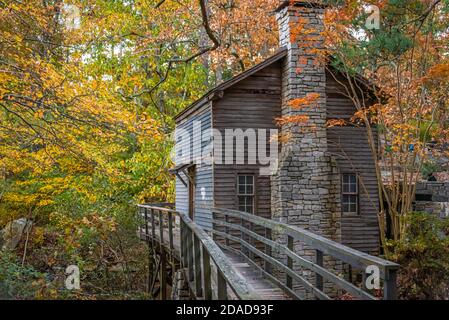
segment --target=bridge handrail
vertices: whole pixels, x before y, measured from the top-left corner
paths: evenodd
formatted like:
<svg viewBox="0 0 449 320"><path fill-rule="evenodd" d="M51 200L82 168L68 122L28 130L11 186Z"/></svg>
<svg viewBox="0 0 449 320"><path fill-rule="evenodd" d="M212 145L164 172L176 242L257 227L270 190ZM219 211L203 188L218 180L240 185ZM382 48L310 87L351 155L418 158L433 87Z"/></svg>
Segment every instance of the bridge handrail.
<svg viewBox="0 0 449 320"><path fill-rule="evenodd" d="M175 227L171 219L177 215L180 219L180 230L181 236L179 253L183 267L188 270L188 277L195 287L195 292L197 297L203 297L208 300L212 299L210 258L217 267L217 296L219 300L224 300L228 298L227 293L227 286L229 286L239 300L260 300L260 296L246 281L238 272L220 248L210 236L201 228L190 219L188 215L169 208L165 208L149 205L138 205L139 210L144 209L145 224L147 237L152 240L163 244L164 240L163 223L168 224L170 250L174 250L173 239L173 230ZM155 212L159 217L159 234L155 234ZM151 238L149 230L148 224L151 224ZM147 215L150 210L150 216ZM149 219L151 215L151 222Z"/></svg>
<svg viewBox="0 0 449 320"><path fill-rule="evenodd" d="M225 247L232 250L229 241L239 244L261 258L267 264L276 266L287 274L287 278L290 278L287 285L276 283L291 293L291 277L313 292L316 297L324 299L329 298L322 292L322 278L327 279L348 292L362 299L375 299L368 293L323 268L323 253L364 271L368 266L375 266L379 268L381 278L384 282L384 300L396 299L396 275L399 265L395 263L361 252L325 238L302 228L271 220L243 212L228 209L212 208L211 211L215 214L223 215L225 219L221 221L217 219L212 220L214 224L225 228L226 232L220 232L214 228L210 231L220 237L226 239ZM316 250L318 264L298 256L293 249L293 241L300 241ZM315 272L317 279L317 284L313 285L292 270L293 261ZM272 258L268 250L273 248L287 255L287 266ZM267 230L278 235L287 235L287 248L271 240L267 234ZM259 250L249 241L243 240L243 233L249 238L259 241L265 245L265 253ZM229 222L229 218L236 218L251 224L250 229L242 222L238 224ZM265 237L253 231L255 225L265 229ZM230 234L229 228L240 232L240 238ZM272 277L269 273L265 271L265 276ZM275 281L279 279L271 279Z"/></svg>

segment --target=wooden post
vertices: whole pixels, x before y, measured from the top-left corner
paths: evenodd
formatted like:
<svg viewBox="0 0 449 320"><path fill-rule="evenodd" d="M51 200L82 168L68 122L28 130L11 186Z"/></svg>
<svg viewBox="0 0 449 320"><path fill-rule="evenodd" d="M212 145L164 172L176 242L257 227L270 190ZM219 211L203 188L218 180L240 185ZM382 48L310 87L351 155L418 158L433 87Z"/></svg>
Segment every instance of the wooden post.
<svg viewBox="0 0 449 320"><path fill-rule="evenodd" d="M316 273L315 272L316 282L316 286L319 290L323 291L323 278L320 274ZM323 267L323 252L319 250L316 250L316 264L319 266Z"/></svg>
<svg viewBox="0 0 449 320"><path fill-rule="evenodd" d="M221 272L217 267L217 294L218 300L227 300L227 286L226 281Z"/></svg>
<svg viewBox="0 0 449 320"><path fill-rule="evenodd" d="M267 261L265 260L264 264L264 268L267 273L271 274L272 270L272 268L271 264ZM272 255L272 250L270 245L266 244L265 247L265 254L271 257ZM270 240L271 240L271 229L267 228L265 228L265 237Z"/></svg>
<svg viewBox="0 0 449 320"><path fill-rule="evenodd" d="M194 235L193 237L193 241L194 247L193 245L194 254L195 274L195 284L196 296L197 298L202 296L202 283L201 262L201 251L200 242L198 238Z"/></svg>
<svg viewBox="0 0 449 320"><path fill-rule="evenodd" d="M173 233L173 215L171 211L169 211L168 214L168 227L169 239L170 257L170 261L173 265L174 263L174 258L173 254L174 250Z"/></svg>
<svg viewBox="0 0 449 320"><path fill-rule="evenodd" d="M352 276L353 269L351 264L349 264L348 267L348 275L349 273L348 281L351 283L353 283L353 274Z"/></svg>
<svg viewBox="0 0 449 320"><path fill-rule="evenodd" d="M160 280L161 300L167 300L167 283L166 279L167 275L166 264L166 257L165 250L162 250L160 254L160 260L161 258L160 267Z"/></svg>
<svg viewBox="0 0 449 320"><path fill-rule="evenodd" d="M163 218L163 213L160 211L158 211L159 219L159 224L160 242L160 247L163 248L164 244L164 235Z"/></svg>
<svg viewBox="0 0 449 320"><path fill-rule="evenodd" d="M248 240L249 244L253 247L255 246L254 238L250 236L249 235ZM253 261L255 260L255 256L253 252L251 250L249 253L249 258ZM253 232L254 232L254 225L251 221L249 224L249 230Z"/></svg>
<svg viewBox="0 0 449 320"><path fill-rule="evenodd" d="M204 299L207 300L212 300L212 296L211 275L211 271L210 258L209 254L206 249L202 246L202 253L203 261L202 261L204 280L203 278L204 288Z"/></svg>
<svg viewBox="0 0 449 320"><path fill-rule="evenodd" d="M397 278L397 269L395 268L390 268L392 269L387 268L385 271L384 290L384 300L397 300L397 286L396 282Z"/></svg>
<svg viewBox="0 0 449 320"><path fill-rule="evenodd" d="M362 277L362 283L361 285L363 290L367 290L366 283L367 278L367 274L365 269L362 269L362 273L361 271Z"/></svg>
<svg viewBox="0 0 449 320"><path fill-rule="evenodd" d="M153 261L154 262L152 253L152 249L148 247L148 273L147 284L148 282L147 289L147 293L150 294L151 294L151 289L154 269Z"/></svg>
<svg viewBox="0 0 449 320"><path fill-rule="evenodd" d="M145 239L148 245L150 241L149 232L148 223L149 223L148 219L148 215L147 208L144 208L144 215L145 231Z"/></svg>
<svg viewBox="0 0 449 320"><path fill-rule="evenodd" d="M162 211L158 211L159 215L160 247L160 257L161 261L160 266L160 280L161 288L160 286L161 294L161 300L167 300L167 287L166 278L167 274L166 265L166 256L164 244L164 240L163 219L163 215Z"/></svg>
<svg viewBox="0 0 449 320"><path fill-rule="evenodd" d="M151 217L151 221L152 237L151 241L152 243L152 247L155 248L155 223L154 210L152 209L150 209Z"/></svg>
<svg viewBox="0 0 449 320"><path fill-rule="evenodd" d="M187 230L187 246L188 266L188 281L190 282L194 281L194 262L193 255L194 257L193 250L193 241L192 236L193 238L193 233L188 227Z"/></svg>
<svg viewBox="0 0 449 320"><path fill-rule="evenodd" d="M229 238L226 238L225 241L226 246L229 247L230 245L230 243ZM227 215L225 215L225 222L228 223L229 223L229 216ZM225 229L226 234L229 234L229 227L226 226Z"/></svg>
<svg viewBox="0 0 449 320"><path fill-rule="evenodd" d="M241 251L243 255L248 256L247 251L245 247L246 246L241 245ZM244 228L245 228L245 221L242 217L241 219L241 227ZM246 236L242 231L241 236L242 240L246 240Z"/></svg>
<svg viewBox="0 0 449 320"><path fill-rule="evenodd" d="M290 289L294 288L293 287L292 279L291 276L287 274L286 277L286 286ZM287 238L287 246L292 252L293 250L293 237L292 237L288 235ZM290 269L294 268L293 267L293 260L289 257L287 255L287 267Z"/></svg>
<svg viewBox="0 0 449 320"><path fill-rule="evenodd" d="M180 228L181 238L180 243L181 241L181 257L183 268L187 268L188 267L188 263L187 244L187 227L183 220L181 218L180 224Z"/></svg>

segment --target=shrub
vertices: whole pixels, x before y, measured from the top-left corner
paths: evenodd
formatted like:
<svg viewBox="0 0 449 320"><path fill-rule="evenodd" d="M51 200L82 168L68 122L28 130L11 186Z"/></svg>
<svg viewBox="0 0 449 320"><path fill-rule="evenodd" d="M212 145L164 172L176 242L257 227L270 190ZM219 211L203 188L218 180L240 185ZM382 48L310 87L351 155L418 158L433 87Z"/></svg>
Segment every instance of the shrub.
<svg viewBox="0 0 449 320"><path fill-rule="evenodd" d="M398 291L400 299L409 299L436 300L449 298L449 220L443 220L431 214L419 212L415 212L410 214L407 218L407 229L404 240L393 243L394 249L393 257L388 257L398 262L402 266L398 275Z"/></svg>
<svg viewBox="0 0 449 320"><path fill-rule="evenodd" d="M13 253L6 251L0 251L0 299L25 299L44 298L44 297L52 294L51 289L47 290L48 287L45 274L39 272L31 267L23 266L17 261Z"/></svg>

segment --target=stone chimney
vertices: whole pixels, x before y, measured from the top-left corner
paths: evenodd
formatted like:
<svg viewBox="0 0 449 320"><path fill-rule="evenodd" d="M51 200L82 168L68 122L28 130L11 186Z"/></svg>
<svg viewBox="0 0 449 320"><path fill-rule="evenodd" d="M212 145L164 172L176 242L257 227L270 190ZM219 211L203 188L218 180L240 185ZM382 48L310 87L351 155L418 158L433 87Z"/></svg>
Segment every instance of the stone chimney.
<svg viewBox="0 0 449 320"><path fill-rule="evenodd" d="M325 68L319 57L319 52L324 49L324 41L321 33L324 29L323 17L325 6L319 1L283 1L277 12L277 19L279 24L280 40L280 45L288 49L288 55L283 64L282 117L299 116L305 116L309 119L304 123L290 123L282 126L282 133L288 137L286 142L282 144L278 170L276 175L272 176L272 213L273 219L304 228L333 240L340 242L340 213L338 189L339 183L339 177L328 153L326 127L326 96L325 92L326 80ZM290 106L293 100L306 97L312 94L319 97L310 105L300 109ZM316 254L312 251L310 255Z"/></svg>
<svg viewBox="0 0 449 320"><path fill-rule="evenodd" d="M282 132L286 137L281 145L281 151L277 173L272 176L271 184L272 196L272 219L303 228L337 242L341 242L341 223L339 187L340 181L337 168L328 153L326 122L326 68L320 60L320 51L324 49L324 41L321 33L324 29L323 15L325 7L317 1L283 1L277 12L280 34L280 45L288 49L288 54L282 66L282 117L307 116L306 123L288 123L281 128ZM294 242L294 250L301 256L314 262L318 261L317 252L300 242ZM291 102L300 98L307 97L313 95L318 98L311 104L302 108L292 107ZM326 268L341 271L341 264L328 256L324 256L324 264ZM335 286L325 280L323 289L332 296L336 295ZM298 294L311 298L310 293L297 284L293 288ZM273 233L273 240L286 246L286 236ZM315 275L305 272L303 276L313 283ZM279 260L285 260L285 256L274 256ZM286 275L281 273L276 276L283 278Z"/></svg>

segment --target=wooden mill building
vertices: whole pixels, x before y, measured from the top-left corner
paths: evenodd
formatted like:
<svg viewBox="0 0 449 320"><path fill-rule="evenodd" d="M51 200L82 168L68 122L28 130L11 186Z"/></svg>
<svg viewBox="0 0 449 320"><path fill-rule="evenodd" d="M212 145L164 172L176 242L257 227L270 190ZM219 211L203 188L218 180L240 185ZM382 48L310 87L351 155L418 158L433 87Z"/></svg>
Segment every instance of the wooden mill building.
<svg viewBox="0 0 449 320"><path fill-rule="evenodd" d="M277 11L280 34L280 49L268 59L213 89L183 111L176 118L177 142L176 167L171 171L177 176L176 189L176 210L190 213L195 222L207 230L213 228L213 217L210 208L214 207L238 210L305 228L328 238L365 252L377 254L379 249L378 214L378 194L374 160L368 144L365 127L348 126L328 128L325 123L330 119L350 119L356 111L352 101L346 96L345 79L329 66L316 63L316 56L307 48L324 49L324 44L319 33L323 30L323 6L301 1L283 1ZM270 150L274 129L279 131L278 137L286 134L290 137L281 141L278 146L278 160L271 175L266 173L268 164L257 161L253 163L249 161L250 155L259 154L260 148ZM237 150L235 140L233 154L226 150L225 133L240 129L246 138L242 150ZM301 39L301 45L291 42L291 27L303 18L307 18L305 27L310 33ZM299 110L291 106L290 101L307 96L311 93L318 93L319 97L315 106ZM306 125L289 123L279 127L275 119L282 117L292 117L306 114L309 120ZM257 143L251 143L251 132L256 132ZM243 153L245 162L238 162L238 152ZM266 154L274 156L273 149ZM217 139L219 132L224 139Z"/></svg>

